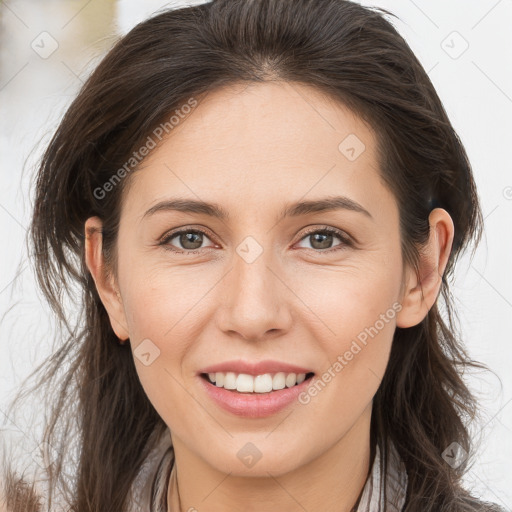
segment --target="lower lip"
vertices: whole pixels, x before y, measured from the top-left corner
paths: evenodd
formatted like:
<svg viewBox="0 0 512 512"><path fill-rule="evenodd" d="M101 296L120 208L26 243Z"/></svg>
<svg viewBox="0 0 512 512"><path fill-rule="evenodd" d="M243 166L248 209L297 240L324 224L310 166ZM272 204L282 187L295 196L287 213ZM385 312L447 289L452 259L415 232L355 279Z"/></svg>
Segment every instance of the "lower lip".
<svg viewBox="0 0 512 512"><path fill-rule="evenodd" d="M291 404L297 399L301 392L305 391L313 379L314 375L299 384L292 387L265 393L240 393L236 391L228 390L222 387L218 387L205 378L201 376L198 376L207 393L220 407L227 411L236 415L248 418L260 418L269 416L275 414Z"/></svg>

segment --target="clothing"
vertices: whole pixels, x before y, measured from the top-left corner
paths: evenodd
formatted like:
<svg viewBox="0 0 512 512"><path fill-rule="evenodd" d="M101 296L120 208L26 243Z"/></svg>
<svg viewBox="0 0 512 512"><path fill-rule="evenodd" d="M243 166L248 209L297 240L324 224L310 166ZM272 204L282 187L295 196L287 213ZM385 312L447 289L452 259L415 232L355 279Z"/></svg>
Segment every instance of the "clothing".
<svg viewBox="0 0 512 512"><path fill-rule="evenodd" d="M176 466L174 462L174 452L171 442L170 432L167 428L159 440L157 445L146 460L137 477L132 488L132 507L129 512L181 512L177 484ZM384 497L384 490L381 486L380 450L377 445L374 460L371 471L363 489L357 512L399 512L403 510L408 482L406 470L394 446L391 444L390 449L386 492ZM167 494L170 485L171 504L167 504Z"/></svg>

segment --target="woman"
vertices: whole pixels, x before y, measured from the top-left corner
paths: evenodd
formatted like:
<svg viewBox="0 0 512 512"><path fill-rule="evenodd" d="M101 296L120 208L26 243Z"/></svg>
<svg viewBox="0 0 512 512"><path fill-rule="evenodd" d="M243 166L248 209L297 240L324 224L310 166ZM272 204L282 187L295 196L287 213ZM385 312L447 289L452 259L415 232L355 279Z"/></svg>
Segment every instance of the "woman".
<svg viewBox="0 0 512 512"><path fill-rule="evenodd" d="M344 0L217 0L203 5L164 12L140 24L117 43L93 73L65 115L40 164L31 232L40 284L59 318L66 322L61 295L77 283L82 293L83 316L48 365L40 383L53 384L60 367L67 365L43 440L56 456L47 461L45 482L32 484L8 472L4 491L7 510L129 511L330 510L442 511L499 510L478 500L460 484L473 450L466 420L476 415L476 402L460 376L464 368L478 365L467 358L453 326L448 280L458 256L481 236L482 218L470 164L430 80L404 40L381 13ZM441 292L449 315L446 323L436 302ZM69 445L73 439L79 440L75 466Z"/></svg>

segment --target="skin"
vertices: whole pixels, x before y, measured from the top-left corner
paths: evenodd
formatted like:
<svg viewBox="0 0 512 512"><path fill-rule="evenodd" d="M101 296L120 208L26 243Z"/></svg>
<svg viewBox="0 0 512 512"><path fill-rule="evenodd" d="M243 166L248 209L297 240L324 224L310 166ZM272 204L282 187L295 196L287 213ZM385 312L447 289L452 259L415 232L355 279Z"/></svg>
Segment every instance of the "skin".
<svg viewBox="0 0 512 512"><path fill-rule="evenodd" d="M421 258L419 278L401 259L397 201L379 177L374 135L370 127L341 104L304 85L278 82L231 86L211 92L179 126L144 160L144 168L132 175L123 199L118 241L117 276L107 276L101 251L101 220L95 216L86 221L86 261L118 338L129 339L133 351L147 337L161 352L148 367L133 356L144 391L170 429L175 449L179 492L183 512L192 507L210 512L249 511L349 511L360 495L370 469L370 425L372 401L385 371L395 328L417 325L436 301L453 240L454 225L447 211L437 208L430 215L431 234ZM206 396L195 373L207 365L238 358L249 360L276 359L307 367L320 377L350 346L357 335L398 302L402 308L307 405L297 403L268 418L244 419L222 410ZM372 215L341 209L280 219L284 204L342 194L363 206ZM217 203L231 214L225 221L204 214L164 211L144 217L145 212L160 201L177 196ZM196 254L177 254L157 243L160 237L174 228L201 228L208 232ZM264 251L253 263L247 263L235 250L248 235L254 238ZM351 133L365 144L365 150L352 162L337 147ZM307 229L335 227L353 239L350 245L335 236L325 245ZM263 454L252 468L245 467L236 454L249 441ZM178 250L191 252L192 243L182 246L179 235L166 243Z"/></svg>

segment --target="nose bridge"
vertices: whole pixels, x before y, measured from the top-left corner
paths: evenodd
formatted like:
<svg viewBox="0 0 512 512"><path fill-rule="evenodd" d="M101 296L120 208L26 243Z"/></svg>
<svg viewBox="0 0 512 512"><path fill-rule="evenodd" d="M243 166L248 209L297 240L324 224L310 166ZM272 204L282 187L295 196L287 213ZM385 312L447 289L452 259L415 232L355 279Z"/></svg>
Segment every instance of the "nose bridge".
<svg viewBox="0 0 512 512"><path fill-rule="evenodd" d="M274 252L269 245L270 237L265 237L265 241L260 242L255 236L246 236L236 248L233 257L233 264L222 289L222 298L221 329L230 330L238 331L244 338L259 338L267 331L273 329L286 329L289 325L289 313L284 292L286 288L276 276L279 271Z"/></svg>
<svg viewBox="0 0 512 512"><path fill-rule="evenodd" d="M237 256L234 257L234 279L238 281L237 286L238 292L250 297L253 296L259 300L261 300L260 294L270 295L274 295L269 277L271 273L269 269L272 265L274 259L271 247L266 243L265 248L250 235L236 249Z"/></svg>

